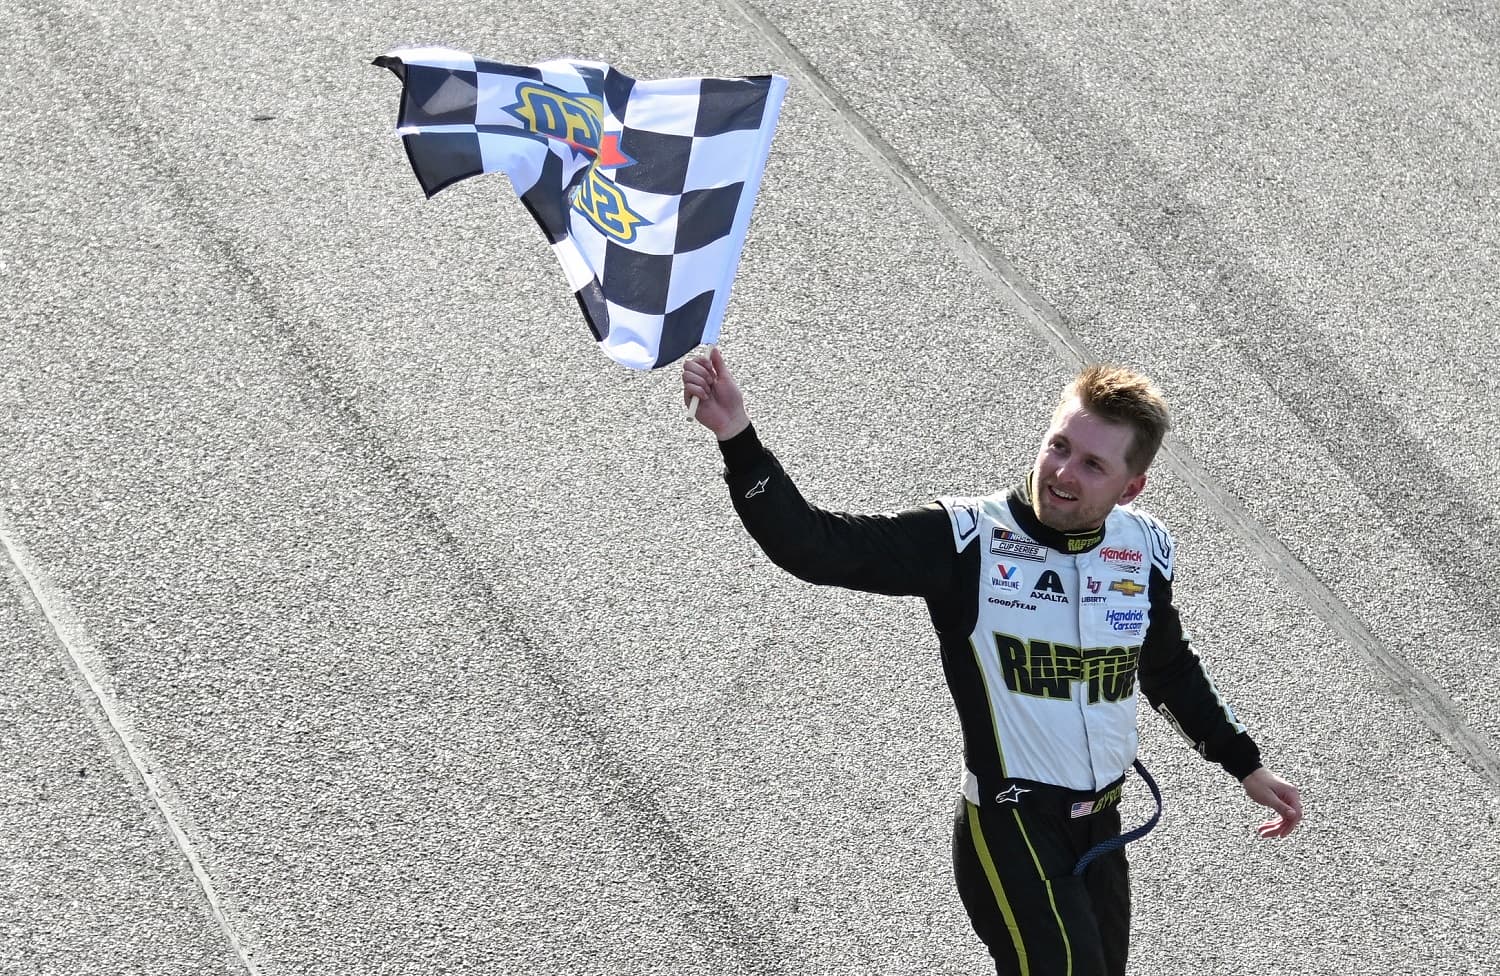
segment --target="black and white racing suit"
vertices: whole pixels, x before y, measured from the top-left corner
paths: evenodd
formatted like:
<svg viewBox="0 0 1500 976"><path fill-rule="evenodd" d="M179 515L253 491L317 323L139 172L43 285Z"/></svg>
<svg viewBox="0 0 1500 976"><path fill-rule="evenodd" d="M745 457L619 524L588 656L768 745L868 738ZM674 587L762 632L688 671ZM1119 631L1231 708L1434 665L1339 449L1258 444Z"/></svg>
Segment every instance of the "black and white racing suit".
<svg viewBox="0 0 1500 976"><path fill-rule="evenodd" d="M1087 533L1059 533L1036 520L1024 486L985 498L951 498L888 515L851 515L809 506L752 427L721 445L734 507L755 540L775 564L809 582L925 599L938 639L947 684L956 706L964 744L965 775L955 817L954 858L956 881L975 929L991 951L999 973L1123 974L1128 946L1129 892L1124 850L1101 857L1079 878L1070 874L1079 857L1097 841L1119 834L1119 790L1137 750L1136 689L1202 754L1241 780L1260 765L1258 749L1216 690L1189 644L1172 601L1173 539L1156 519L1131 507L1116 507L1101 528Z"/></svg>

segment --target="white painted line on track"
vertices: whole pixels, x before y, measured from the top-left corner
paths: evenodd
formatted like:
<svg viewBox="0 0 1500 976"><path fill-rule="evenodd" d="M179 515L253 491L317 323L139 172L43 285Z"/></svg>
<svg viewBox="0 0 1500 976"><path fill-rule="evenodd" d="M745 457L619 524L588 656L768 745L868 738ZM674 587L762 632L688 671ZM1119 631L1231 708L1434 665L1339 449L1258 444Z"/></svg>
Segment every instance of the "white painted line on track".
<svg viewBox="0 0 1500 976"><path fill-rule="evenodd" d="M252 976L262 976L263 970L255 963L227 917L217 891L192 842L174 812L149 758L131 733L129 725L117 709L90 662L97 656L84 628L63 597L48 581L17 537L4 511L0 507L0 547L25 584L31 599L50 627L76 676L89 690L115 740L107 745L119 748L128 759L178 850L189 866L208 904L209 909L239 961Z"/></svg>
<svg viewBox="0 0 1500 976"><path fill-rule="evenodd" d="M1189 484L1208 509L1310 606L1313 612L1351 647L1361 651L1391 681L1395 691L1433 731L1484 778L1495 793L1500 794L1500 755L1467 722L1446 692L1377 637L1342 599L1307 568L1270 528L1259 521L1184 448L1169 436L1161 451L1169 466ZM916 209L926 215L933 228L982 279L988 281L996 295L1058 353L1063 360L1081 365L1098 359L1064 318L953 206L912 170L893 147L768 17L743 0L721 0L724 6L744 19L786 63L798 82L818 94L852 133L856 144L876 166L895 177Z"/></svg>

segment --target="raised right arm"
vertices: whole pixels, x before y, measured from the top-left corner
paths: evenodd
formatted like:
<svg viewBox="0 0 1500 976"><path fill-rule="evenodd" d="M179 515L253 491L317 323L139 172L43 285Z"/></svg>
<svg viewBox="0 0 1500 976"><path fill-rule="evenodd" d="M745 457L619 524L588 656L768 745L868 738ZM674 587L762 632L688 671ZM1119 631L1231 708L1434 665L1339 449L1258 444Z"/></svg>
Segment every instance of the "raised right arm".
<svg viewBox="0 0 1500 976"><path fill-rule="evenodd" d="M952 591L956 564L948 514L937 504L881 515L854 515L824 510L807 503L773 454L762 445L745 408L743 397L716 346L709 354L688 359L683 370L684 401L699 400L694 419L715 433L725 461L725 475L735 508L748 531L775 564L808 582L892 595L935 596Z"/></svg>
<svg viewBox="0 0 1500 976"><path fill-rule="evenodd" d="M720 445L726 464L724 475L737 513L752 536L775 564L805 581L891 595L933 596L954 588L955 555L947 513L936 503L891 514L857 515L824 510L807 502L774 455L761 444L753 425Z"/></svg>

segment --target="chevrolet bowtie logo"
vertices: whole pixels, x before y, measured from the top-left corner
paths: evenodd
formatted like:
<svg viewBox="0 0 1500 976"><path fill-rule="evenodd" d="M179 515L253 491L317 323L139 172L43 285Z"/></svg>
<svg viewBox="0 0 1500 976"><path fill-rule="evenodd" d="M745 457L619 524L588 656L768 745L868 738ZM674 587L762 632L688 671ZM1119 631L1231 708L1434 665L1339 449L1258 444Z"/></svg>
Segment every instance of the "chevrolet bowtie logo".
<svg viewBox="0 0 1500 976"><path fill-rule="evenodd" d="M1137 595L1144 591L1145 587L1132 580L1126 579L1119 579L1110 584L1109 589L1115 592L1119 592L1132 597Z"/></svg>

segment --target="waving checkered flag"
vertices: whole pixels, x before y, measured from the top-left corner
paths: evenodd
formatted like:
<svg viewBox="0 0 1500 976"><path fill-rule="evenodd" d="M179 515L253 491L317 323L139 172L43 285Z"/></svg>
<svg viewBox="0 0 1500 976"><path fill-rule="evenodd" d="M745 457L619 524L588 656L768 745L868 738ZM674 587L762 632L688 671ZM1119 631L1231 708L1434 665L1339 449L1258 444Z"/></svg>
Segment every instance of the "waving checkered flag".
<svg viewBox="0 0 1500 976"><path fill-rule="evenodd" d="M460 179L501 170L549 239L593 334L611 359L642 370L668 365L702 343L716 342L787 82L775 75L731 79L693 78L639 82L601 63L556 60L533 66L505 65L446 48L400 49L374 60L404 81L398 127L417 178L429 197Z"/></svg>

